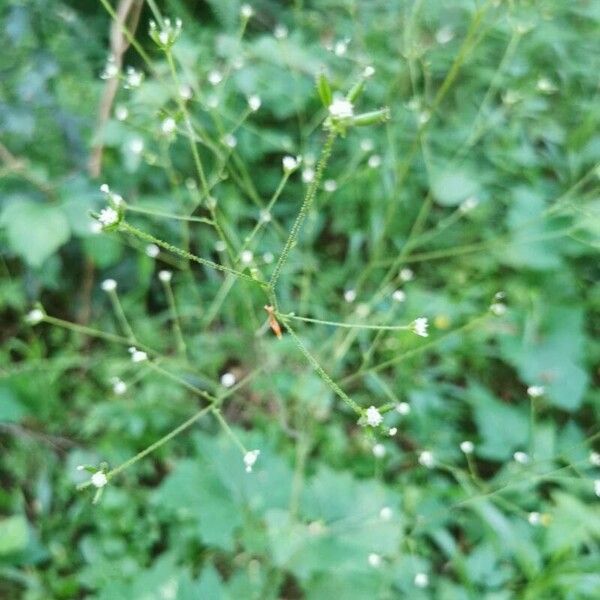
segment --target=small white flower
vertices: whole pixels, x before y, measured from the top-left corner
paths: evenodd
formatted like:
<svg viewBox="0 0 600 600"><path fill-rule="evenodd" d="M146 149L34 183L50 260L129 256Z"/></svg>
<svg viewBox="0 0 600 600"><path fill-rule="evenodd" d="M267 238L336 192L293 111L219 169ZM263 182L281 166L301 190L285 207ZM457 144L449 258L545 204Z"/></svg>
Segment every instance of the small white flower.
<svg viewBox="0 0 600 600"><path fill-rule="evenodd" d="M125 382L119 378L115 377L112 381L112 385L113 393L116 395L123 395L127 390L127 386Z"/></svg>
<svg viewBox="0 0 600 600"><path fill-rule="evenodd" d="M159 32L155 22L150 20L149 27L150 25L149 33L153 40L160 46L169 47L173 45L180 34L182 29L182 19L176 18L174 26L169 18L165 18L163 21L161 30Z"/></svg>
<svg viewBox="0 0 600 600"><path fill-rule="evenodd" d="M131 358L134 363L145 362L148 358L147 353L143 351L139 350L135 347L134 348L133 346L129 348L130 355L131 353Z"/></svg>
<svg viewBox="0 0 600 600"><path fill-rule="evenodd" d="M208 74L208 80L211 85L216 86L222 81L223 77L222 73L220 71L216 70L211 70Z"/></svg>
<svg viewBox="0 0 600 600"><path fill-rule="evenodd" d="M301 156L294 157L290 155L283 156L282 163L283 169L286 174L290 174L298 168L301 163Z"/></svg>
<svg viewBox="0 0 600 600"><path fill-rule="evenodd" d="M397 405L396 405L395 409L399 414L403 415L407 415L409 414L411 410L411 405L406 402L401 402Z"/></svg>
<svg viewBox="0 0 600 600"><path fill-rule="evenodd" d="M132 67L128 67L127 69L125 82L124 87L127 89L133 89L138 88L141 84L143 80L144 76L142 72L136 70Z"/></svg>
<svg viewBox="0 0 600 600"><path fill-rule="evenodd" d="M600 453L595 452L591 452L589 456L589 462L594 466L600 466Z"/></svg>
<svg viewBox="0 0 600 600"><path fill-rule="evenodd" d="M93 234L98 234L102 232L102 224L96 221L93 221L90 225L90 232Z"/></svg>
<svg viewBox="0 0 600 600"><path fill-rule="evenodd" d="M182 84L179 88L179 95L181 99L186 100L186 101L191 99L193 95L193 91L191 87L190 86L186 84Z"/></svg>
<svg viewBox="0 0 600 600"><path fill-rule="evenodd" d="M167 45L169 41L169 36L168 32L163 30L158 34L158 38L162 45Z"/></svg>
<svg viewBox="0 0 600 600"><path fill-rule="evenodd" d="M246 452L243 458L244 463L246 472L252 472L254 466L257 460L261 450L256 449Z"/></svg>
<svg viewBox="0 0 600 600"><path fill-rule="evenodd" d="M370 156L368 160L368 166L373 169L379 168L381 165L382 160L381 159L380 155L375 154L371 156Z"/></svg>
<svg viewBox="0 0 600 600"><path fill-rule="evenodd" d="M161 124L161 128L162 132L166 135L170 135L174 132L176 128L176 124L175 120L171 117L167 117L167 118L163 120Z"/></svg>
<svg viewBox="0 0 600 600"><path fill-rule="evenodd" d="M115 109L115 117L118 121L122 121L126 120L129 114L129 112L126 106L122 105L118 105Z"/></svg>
<svg viewBox="0 0 600 600"><path fill-rule="evenodd" d="M275 27L274 32L274 37L279 40L287 38L289 31L288 33L288 28L284 25L283 24L279 24Z"/></svg>
<svg viewBox="0 0 600 600"><path fill-rule="evenodd" d="M323 187L325 191L331 193L337 190L337 185L336 181L332 179L329 179L324 182Z"/></svg>
<svg viewBox="0 0 600 600"><path fill-rule="evenodd" d="M366 412L366 420L368 425L372 427L377 427L382 423L383 419L381 414L378 409L374 406L370 406Z"/></svg>
<svg viewBox="0 0 600 600"><path fill-rule="evenodd" d="M348 119L352 117L354 113L354 108L352 103L348 100L344 98L335 98L328 108L330 116L335 119Z"/></svg>
<svg viewBox="0 0 600 600"><path fill-rule="evenodd" d="M253 95L249 97L248 98L248 105L251 111L254 112L258 111L262 103L260 97L257 95Z"/></svg>
<svg viewBox="0 0 600 600"><path fill-rule="evenodd" d="M530 512L528 515L528 521L531 525L535 526L540 524L540 522L541 516L539 512Z"/></svg>
<svg viewBox="0 0 600 600"><path fill-rule="evenodd" d="M424 588L428 587L429 583L429 578L427 574L422 572L420 572L415 575L414 580L414 585L419 588Z"/></svg>
<svg viewBox="0 0 600 600"><path fill-rule="evenodd" d="M357 295L355 290L353 289L347 289L349 290L345 290L343 295L346 302L349 303L353 303L355 300Z"/></svg>
<svg viewBox="0 0 600 600"><path fill-rule="evenodd" d="M144 143L143 139L139 138L133 138L129 143L129 148L130 150L133 154L138 155L142 154L142 153L144 149Z"/></svg>
<svg viewBox="0 0 600 600"><path fill-rule="evenodd" d="M152 258L156 258L160 253L160 248L155 244L152 243L147 245L145 249L145 253L148 257Z"/></svg>
<svg viewBox="0 0 600 600"><path fill-rule="evenodd" d="M370 138L366 138L360 141L360 147L363 152L370 152L373 150L374 146L373 142Z"/></svg>
<svg viewBox="0 0 600 600"><path fill-rule="evenodd" d="M391 508L387 506L384 506L380 511L379 515L382 521L390 521L393 515L393 512Z"/></svg>
<svg viewBox="0 0 600 600"><path fill-rule="evenodd" d="M347 51L348 44L347 40L341 40L337 42L336 43L333 50L336 56L340 57L345 55Z"/></svg>
<svg viewBox="0 0 600 600"><path fill-rule="evenodd" d="M373 66L369 65L365 67L365 69L363 71L363 77L368 78L372 77L375 73L375 69Z"/></svg>
<svg viewBox="0 0 600 600"><path fill-rule="evenodd" d="M388 435L391 437L395 436L396 435L398 431L397 427L391 427L388 431Z"/></svg>
<svg viewBox="0 0 600 600"><path fill-rule="evenodd" d="M478 198L472 196L467 198L460 204L459 209L461 213L465 214L476 208L479 202Z"/></svg>
<svg viewBox="0 0 600 600"><path fill-rule="evenodd" d="M530 462L530 458L528 454L524 452L520 451L518 451L513 454L513 457L516 462L520 464L526 464Z"/></svg>
<svg viewBox="0 0 600 600"><path fill-rule="evenodd" d="M267 210L266 209L262 209L259 214L259 219L261 223L267 223L271 222L272 218L272 217L271 213Z"/></svg>
<svg viewBox="0 0 600 600"><path fill-rule="evenodd" d="M99 222L101 223L103 227L107 227L115 224L119 221L119 216L116 210L111 207L106 207L100 211L98 218Z"/></svg>
<svg viewBox="0 0 600 600"><path fill-rule="evenodd" d="M108 55L106 63L104 69L100 76L102 79L106 80L111 79L117 76L119 72L119 68L116 63L114 56Z"/></svg>
<svg viewBox="0 0 600 600"><path fill-rule="evenodd" d="M537 398L543 396L545 392L545 390L544 386L538 385L532 385L527 388L527 394L532 398Z"/></svg>
<svg viewBox="0 0 600 600"><path fill-rule="evenodd" d="M414 276L414 272L409 268L404 268L399 272L399 276L401 280L402 281L407 282L413 280Z"/></svg>
<svg viewBox="0 0 600 600"><path fill-rule="evenodd" d="M431 116L431 114L427 111L423 111L419 113L418 117L418 121L420 125L424 125L425 124L430 120Z"/></svg>
<svg viewBox="0 0 600 600"><path fill-rule="evenodd" d="M594 483L594 492L596 496L600 497L600 480L595 480Z"/></svg>
<svg viewBox="0 0 600 600"><path fill-rule="evenodd" d="M223 386L229 388L236 384L236 379L235 375L231 372L226 372L221 376L220 381Z"/></svg>
<svg viewBox="0 0 600 600"><path fill-rule="evenodd" d="M507 310L507 308L505 304L500 302L496 302L490 305L490 310L493 314L497 316L501 316L505 314Z"/></svg>
<svg viewBox="0 0 600 600"><path fill-rule="evenodd" d="M113 279L106 279L101 283L101 287L103 291L107 292L111 292L117 289L117 282Z"/></svg>
<svg viewBox="0 0 600 600"><path fill-rule="evenodd" d="M434 465L434 457L432 451L425 450L420 453L418 458L418 462L423 466L427 468L432 468Z"/></svg>
<svg viewBox="0 0 600 600"><path fill-rule="evenodd" d="M428 319L425 317L419 317L413 321L411 326L414 333L419 336L424 337L428 337L428 331L427 333L428 323Z"/></svg>
<svg viewBox="0 0 600 600"><path fill-rule="evenodd" d="M541 77L538 81L536 85L537 89L542 92L547 94L551 94L557 91L557 88L553 82L545 77Z"/></svg>
<svg viewBox="0 0 600 600"><path fill-rule="evenodd" d="M368 563L371 567L376 568L380 567L382 563L382 559L380 555L376 553L370 553L368 556Z"/></svg>
<svg viewBox="0 0 600 600"><path fill-rule="evenodd" d="M465 454L472 454L474 451L474 445L472 441L466 440L460 443L460 450Z"/></svg>
<svg viewBox="0 0 600 600"><path fill-rule="evenodd" d="M392 296L393 300L400 303L405 301L406 299L406 294L403 290L399 289L398 289L393 292Z"/></svg>
<svg viewBox="0 0 600 600"><path fill-rule="evenodd" d="M309 183L313 181L315 176L315 170L310 167L306 167L302 172L302 181L305 183Z"/></svg>
<svg viewBox="0 0 600 600"><path fill-rule="evenodd" d="M274 257L273 253L269 252L265 252L262 256L262 259L265 264L270 264L274 261Z"/></svg>
<svg viewBox="0 0 600 600"><path fill-rule="evenodd" d="M43 311L37 308L30 310L25 317L25 321L30 324L33 325L39 324L44 319L44 315Z"/></svg>
<svg viewBox="0 0 600 600"><path fill-rule="evenodd" d="M232 134L226 134L223 138L223 143L228 147L231 149L235 148L237 145L237 141L236 137Z"/></svg>
<svg viewBox="0 0 600 600"><path fill-rule="evenodd" d="M254 256L252 251L248 250L245 250L241 253L240 258L243 264L250 264L253 260Z"/></svg>
<svg viewBox="0 0 600 600"><path fill-rule="evenodd" d="M172 276L173 274L171 271L167 270L163 270L159 271L158 276L159 280L163 283L168 283L172 280Z"/></svg>
<svg viewBox="0 0 600 600"><path fill-rule="evenodd" d="M227 248L226 244L225 242L221 240L217 240L214 245L215 251L220 252L224 252Z"/></svg>
<svg viewBox="0 0 600 600"><path fill-rule="evenodd" d="M379 443L374 445L372 449L373 455L377 458L383 458L386 454L386 449L384 445Z"/></svg>
<svg viewBox="0 0 600 600"><path fill-rule="evenodd" d="M446 44L451 41L454 37L454 32L452 28L448 26L444 26L437 31L435 35L435 38L438 43L442 45Z"/></svg>
<svg viewBox="0 0 600 600"><path fill-rule="evenodd" d="M247 4L243 4L240 9L240 14L243 18L248 19L250 19L254 14L254 10L251 5Z"/></svg>
<svg viewBox="0 0 600 600"><path fill-rule="evenodd" d="M101 471L96 471L91 477L91 482L94 487L99 488L105 487L108 482L108 479L105 473Z"/></svg>

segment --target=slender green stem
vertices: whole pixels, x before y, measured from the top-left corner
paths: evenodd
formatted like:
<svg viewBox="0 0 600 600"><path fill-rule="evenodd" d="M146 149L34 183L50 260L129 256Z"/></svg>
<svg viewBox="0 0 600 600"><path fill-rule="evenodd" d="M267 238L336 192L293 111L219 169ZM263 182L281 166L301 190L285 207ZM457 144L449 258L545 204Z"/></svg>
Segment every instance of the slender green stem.
<svg viewBox="0 0 600 600"><path fill-rule="evenodd" d="M301 342L295 332L287 322L283 320L283 325L290 335L298 348L312 366L316 372L334 393L340 398L359 416L363 414L363 411L358 404L347 395L324 370L316 359Z"/></svg>
<svg viewBox="0 0 600 600"><path fill-rule="evenodd" d="M220 271L234 275L239 278L250 281L265 288L266 283L244 273L231 268L197 256L161 240L131 225L130 223L123 221L120 225L121 230L125 231L147 242L151 242L168 251L181 257L211 268Z"/></svg>
<svg viewBox="0 0 600 600"><path fill-rule="evenodd" d="M222 415L220 409L213 407L211 411L225 432L240 449L242 454L246 454L247 450L237 435L233 431Z"/></svg>
<svg viewBox="0 0 600 600"><path fill-rule="evenodd" d="M107 476L109 480L119 473L136 463L162 446L192 425L203 416L211 410L212 406L207 406L198 411L188 419L164 436L143 450L120 465L116 467L107 473Z"/></svg>
<svg viewBox="0 0 600 600"><path fill-rule="evenodd" d="M394 331L403 330L411 330L411 325L394 326L362 324L356 324L332 321L323 320L297 316L292 314L287 314L276 312L275 314L283 321L290 319L306 322L337 327L340 328L356 329L379 330L390 330Z"/></svg>
<svg viewBox="0 0 600 600"><path fill-rule="evenodd" d="M113 309L122 329L127 335L130 342L135 343L137 342L136 337L130 325L123 308L116 290L109 290L108 293Z"/></svg>
<svg viewBox="0 0 600 600"><path fill-rule="evenodd" d="M204 217L198 217L174 214L135 206L127 204L125 209L129 212L134 212L163 218L183 221L204 223L210 225L214 225L213 221Z"/></svg>
<svg viewBox="0 0 600 600"><path fill-rule="evenodd" d="M210 402L213 403L217 400L213 395L190 383L184 379L159 366L156 362L147 362L150 368L167 378L175 382L184 387L193 393Z"/></svg>
<svg viewBox="0 0 600 600"><path fill-rule="evenodd" d="M80 325L67 321L47 315L44 315L43 322L67 329L84 335L101 339L129 346L132 344L131 339L99 330ZM141 349L152 354L156 354L156 352L150 348L136 341L136 345Z"/></svg>
<svg viewBox="0 0 600 600"><path fill-rule="evenodd" d="M176 339L179 352L185 355L187 350L181 327L174 295L170 281L162 281L169 306L173 328L173 332Z"/></svg>
<svg viewBox="0 0 600 600"><path fill-rule="evenodd" d="M312 205L331 154L334 142L337 136L337 132L332 129L329 133L321 154L313 180L309 186L300 209L281 254L277 262L269 283L269 287L273 292L281 273L283 267L288 258L290 252L297 240L300 230L307 215Z"/></svg>

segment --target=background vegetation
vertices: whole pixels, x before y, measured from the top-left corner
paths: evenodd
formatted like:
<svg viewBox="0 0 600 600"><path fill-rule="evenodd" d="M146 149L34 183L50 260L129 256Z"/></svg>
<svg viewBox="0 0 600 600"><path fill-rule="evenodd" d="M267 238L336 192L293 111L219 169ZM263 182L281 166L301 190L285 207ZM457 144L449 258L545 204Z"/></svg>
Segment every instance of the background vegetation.
<svg viewBox="0 0 600 600"><path fill-rule="evenodd" d="M236 0L158 3L163 16L183 20L183 30L172 49L179 85L175 84L165 55L147 35L152 3L142 6L133 47L108 15L111 3L11 0L2 4L0 76L0 320L0 597L33 600L91 598L101 600L287 598L591 599L600 597L600 535L598 431L598 286L600 122L600 3L583 0L495 1L379 0L257 1L247 22ZM315 79L324 68L335 92L346 94L368 64L376 69L355 106L359 112L390 106L391 121L350 130L337 140L318 193L277 285L280 313L346 323L405 326L419 316L430 320L427 340L406 330L348 329L289 319L280 341L268 329L261 286L162 249L157 257L147 256L147 241L123 232L93 233L91 214L107 204L98 187L105 182L128 202L127 222L159 239L262 280L271 276L308 187L307 181L326 139ZM204 415L182 433L111 478L97 504L77 464L119 466L206 406L200 390L220 399L221 413ZM100 283L114 278L119 300L138 346L149 349L150 361L133 364L127 350L129 334ZM396 435L362 425L339 396L340 389L362 408L379 406ZM264 209L282 181L282 156L303 156L266 220ZM215 204L206 197L189 144L186 111L190 112L192 134ZM121 76L102 80L111 46L123 52ZM252 473L245 473L239 443L261 452ZM48 317L35 327L24 318L39 301ZM128 66L145 74L140 86L127 85ZM258 222L261 226L242 262L236 258ZM174 271L170 286L156 277L164 268ZM263 103L254 113L247 104L253 94ZM527 395L528 386L544 386L540 397ZM167 218L164 214L197 217L197 222ZM462 441L473 442L473 454L460 451ZM190 86L191 99L181 98L180 85ZM175 131L164 133L168 118L175 119ZM220 245L215 215L228 248ZM237 385L224 387L230 372Z"/></svg>

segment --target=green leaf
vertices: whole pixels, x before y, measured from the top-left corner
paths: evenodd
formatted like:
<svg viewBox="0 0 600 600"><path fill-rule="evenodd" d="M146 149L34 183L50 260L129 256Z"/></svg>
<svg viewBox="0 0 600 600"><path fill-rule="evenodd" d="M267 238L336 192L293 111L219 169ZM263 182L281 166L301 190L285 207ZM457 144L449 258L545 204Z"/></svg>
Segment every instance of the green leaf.
<svg viewBox="0 0 600 600"><path fill-rule="evenodd" d="M0 422L19 422L27 413L25 408L18 399L15 393L9 387L1 386L0 389Z"/></svg>
<svg viewBox="0 0 600 600"><path fill-rule="evenodd" d="M30 265L34 267L38 267L63 244L69 239L70 231L68 222L62 210L54 205L38 203L27 200L18 200L12 202L5 207L0 218L0 224L6 228L10 248Z"/></svg>
<svg viewBox="0 0 600 600"><path fill-rule="evenodd" d="M433 175L432 180L432 192L437 203L443 206L456 206L469 197L477 194L479 190L479 185L468 171L463 169L456 169L452 170L442 170Z"/></svg>
<svg viewBox="0 0 600 600"><path fill-rule="evenodd" d="M0 520L0 556L3 556L22 551L26 548L28 541L28 525L25 517L19 515Z"/></svg>

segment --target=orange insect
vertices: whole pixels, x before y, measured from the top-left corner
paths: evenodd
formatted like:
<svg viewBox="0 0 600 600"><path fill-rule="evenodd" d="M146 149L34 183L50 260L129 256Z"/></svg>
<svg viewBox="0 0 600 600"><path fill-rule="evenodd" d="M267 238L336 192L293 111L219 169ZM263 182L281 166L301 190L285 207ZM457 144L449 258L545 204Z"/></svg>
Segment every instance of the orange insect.
<svg viewBox="0 0 600 600"><path fill-rule="evenodd" d="M269 325L274 333L278 339L282 339L282 334L281 327L274 314L274 307L270 305L265 305L264 308L268 314L268 321Z"/></svg>

